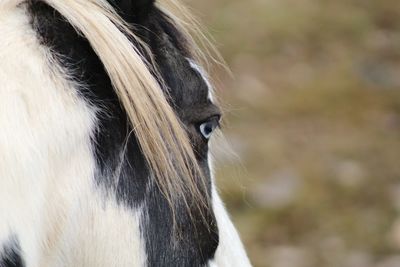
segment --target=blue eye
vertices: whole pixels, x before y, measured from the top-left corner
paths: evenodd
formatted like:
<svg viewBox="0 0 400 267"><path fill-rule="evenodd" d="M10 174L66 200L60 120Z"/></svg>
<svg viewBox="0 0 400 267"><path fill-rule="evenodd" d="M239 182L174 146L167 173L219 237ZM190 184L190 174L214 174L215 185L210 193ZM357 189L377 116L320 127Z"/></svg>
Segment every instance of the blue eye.
<svg viewBox="0 0 400 267"><path fill-rule="evenodd" d="M200 132L204 138L208 140L212 135L212 134L214 131L219 125L219 116L215 117L213 117L207 121L201 124L199 128Z"/></svg>

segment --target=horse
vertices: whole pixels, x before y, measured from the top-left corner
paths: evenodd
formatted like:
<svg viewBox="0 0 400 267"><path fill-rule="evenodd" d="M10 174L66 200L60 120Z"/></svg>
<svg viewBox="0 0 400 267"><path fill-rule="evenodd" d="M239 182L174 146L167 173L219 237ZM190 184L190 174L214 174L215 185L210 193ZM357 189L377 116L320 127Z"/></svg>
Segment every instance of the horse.
<svg viewBox="0 0 400 267"><path fill-rule="evenodd" d="M172 5L185 12L177 2L146 0L0 0L0 267L97 266L251 266L238 234L218 194L213 177L209 143L221 120L221 111L213 96L212 86L198 56L199 52L185 27L186 23L174 15Z"/></svg>

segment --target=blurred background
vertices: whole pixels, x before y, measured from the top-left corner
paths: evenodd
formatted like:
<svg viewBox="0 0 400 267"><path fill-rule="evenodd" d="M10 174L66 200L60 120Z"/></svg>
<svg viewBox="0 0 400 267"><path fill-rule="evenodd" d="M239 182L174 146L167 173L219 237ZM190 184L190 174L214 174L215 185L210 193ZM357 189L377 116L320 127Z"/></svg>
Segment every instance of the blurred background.
<svg viewBox="0 0 400 267"><path fill-rule="evenodd" d="M393 0L184 0L216 39L217 45L233 72L233 79L222 72L212 73L219 81L218 93L223 101L226 114L224 132L237 157L229 153L218 153L217 178L223 196L241 235L254 266L259 267L400 267L400 1Z"/></svg>

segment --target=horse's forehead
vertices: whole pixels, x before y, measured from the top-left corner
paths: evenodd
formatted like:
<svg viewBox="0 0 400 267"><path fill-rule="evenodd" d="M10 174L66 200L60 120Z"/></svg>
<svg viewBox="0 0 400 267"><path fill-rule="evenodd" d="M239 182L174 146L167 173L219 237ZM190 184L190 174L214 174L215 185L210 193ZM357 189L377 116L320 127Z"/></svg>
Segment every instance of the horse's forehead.
<svg viewBox="0 0 400 267"><path fill-rule="evenodd" d="M210 103L210 96L211 86L204 71L196 61L192 57L188 51L179 44L171 32L167 32L162 29L156 29L159 31L151 38L149 43L156 60L157 66L169 90L168 94L172 99L174 106L181 110L185 110L189 112L191 109L204 107L205 109Z"/></svg>

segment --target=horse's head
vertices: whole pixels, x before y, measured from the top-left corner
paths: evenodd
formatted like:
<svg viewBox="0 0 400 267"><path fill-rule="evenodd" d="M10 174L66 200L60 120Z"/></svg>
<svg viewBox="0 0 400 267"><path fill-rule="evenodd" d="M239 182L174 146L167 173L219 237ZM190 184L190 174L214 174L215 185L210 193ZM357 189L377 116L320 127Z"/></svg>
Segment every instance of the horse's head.
<svg viewBox="0 0 400 267"><path fill-rule="evenodd" d="M20 29L2 43L1 58L10 63L1 69L4 87L13 89L2 91L0 123L8 129L0 134L0 148L5 151L0 176L6 177L3 187L14 197L14 179L25 185L32 181L39 185L29 192L26 202L39 196L47 196L46 203L52 203L48 209L41 206L30 208L26 214L39 214L47 219L42 224L50 225L38 239L45 245L43 249L52 260L61 257L72 266L111 266L105 263L114 261L122 263L145 262L150 266L202 266L211 262L215 255L218 261L229 266L233 257L239 256L238 264L246 264L247 260L235 231L225 211L212 182L209 161L209 141L219 124L221 113L212 96L212 87L196 56L196 48L178 20L158 3L151 0L51 0L35 1L9 0L18 4L11 15L0 12L0 34L7 35L11 27ZM30 160L36 154L34 173L13 160L20 157ZM19 99L21 95L25 105L12 105L2 99ZM19 240L24 233L18 226L10 232ZM30 40L19 44L18 51L8 45L16 40ZM12 148L6 142L17 143L19 139L27 142ZM8 118L17 113L15 125ZM12 226L17 215L5 223ZM25 252L27 245L21 241L21 250ZM6 66L17 66L12 71ZM132 255L123 251L135 251Z"/></svg>

